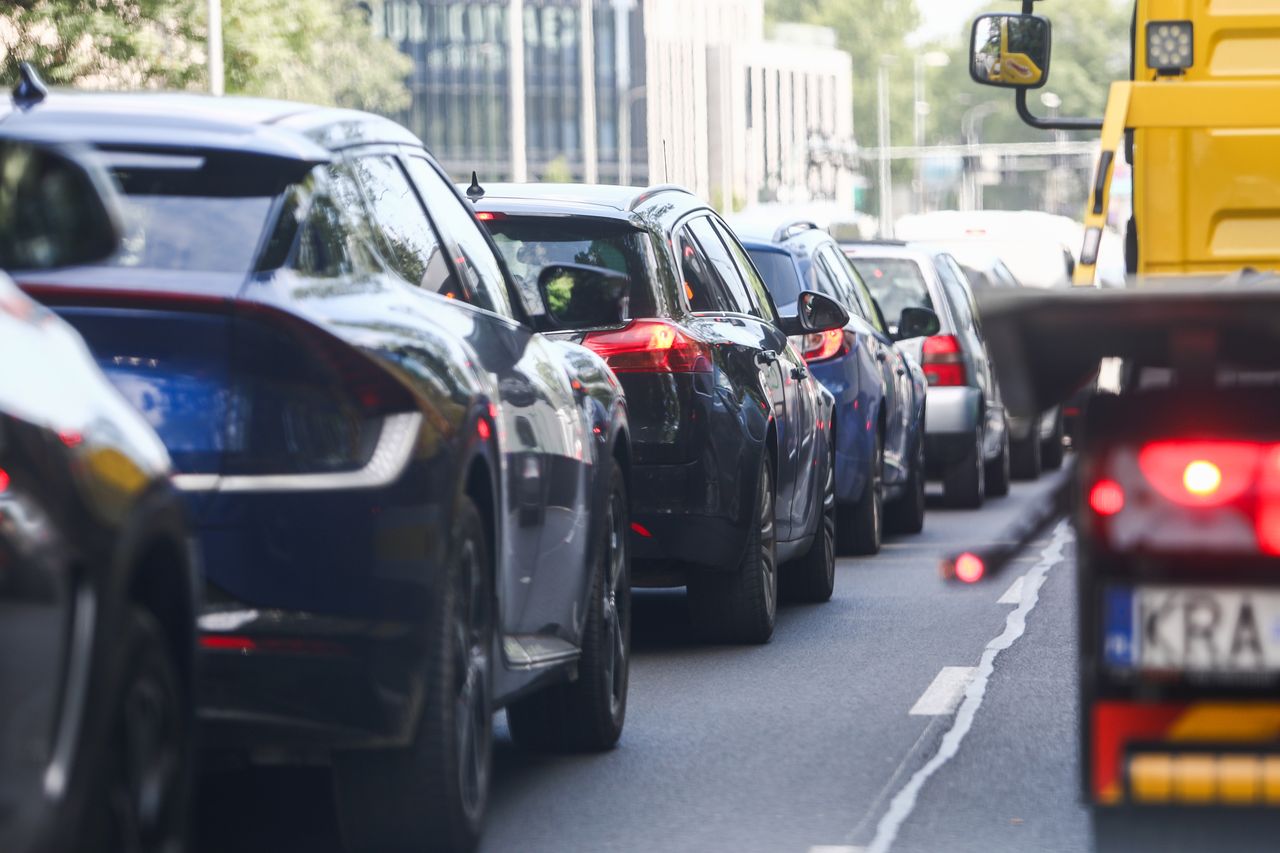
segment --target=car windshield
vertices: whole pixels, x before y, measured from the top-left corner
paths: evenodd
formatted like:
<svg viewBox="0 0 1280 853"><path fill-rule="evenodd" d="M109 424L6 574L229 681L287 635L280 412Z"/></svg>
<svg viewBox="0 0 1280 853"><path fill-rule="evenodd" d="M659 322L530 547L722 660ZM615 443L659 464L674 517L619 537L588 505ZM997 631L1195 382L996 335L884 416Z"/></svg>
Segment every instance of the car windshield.
<svg viewBox="0 0 1280 853"><path fill-rule="evenodd" d="M851 257L855 268L862 277L878 303L885 318L898 318L907 307L921 307L933 310L934 304L921 269L916 261L906 258Z"/></svg>
<svg viewBox="0 0 1280 853"><path fill-rule="evenodd" d="M281 160L225 154L160 153L139 151L106 151L99 154L123 192L124 234L120 250L106 263L112 266L145 270L244 273L253 270L274 201L292 176L293 168L280 168Z"/></svg>
<svg viewBox="0 0 1280 853"><path fill-rule="evenodd" d="M748 254L762 276L780 313L784 315L792 314L802 288L794 263L789 255L783 252L758 248L748 250Z"/></svg>
<svg viewBox="0 0 1280 853"><path fill-rule="evenodd" d="M1032 287L1048 288L1069 285L1071 280L1068 253L1063 245L1055 241L1030 239L1026 240L958 240L931 243L936 247L945 249L962 263L980 269L991 268L993 255L1005 264L1021 284Z"/></svg>
<svg viewBox="0 0 1280 853"><path fill-rule="evenodd" d="M648 243L644 235L629 224L610 220L582 218L567 220L562 217L509 217L497 215L486 223L519 288L523 300L531 315L546 314L538 290L538 277L546 266L557 264L578 264L600 267L628 275L632 282L630 312L632 316L648 316L654 313L654 300L650 283L652 279Z"/></svg>

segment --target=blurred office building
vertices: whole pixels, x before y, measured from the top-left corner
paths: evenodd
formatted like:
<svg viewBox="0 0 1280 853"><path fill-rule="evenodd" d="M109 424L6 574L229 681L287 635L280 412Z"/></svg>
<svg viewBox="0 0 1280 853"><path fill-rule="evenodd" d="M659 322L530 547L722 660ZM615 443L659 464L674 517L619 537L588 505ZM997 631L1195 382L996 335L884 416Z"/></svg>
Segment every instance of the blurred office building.
<svg viewBox="0 0 1280 853"><path fill-rule="evenodd" d="M483 180L564 180L631 184L682 183L726 210L758 202L828 200L852 207L856 157L852 111L853 87L851 57L835 48L834 32L813 26L779 25L767 39L761 0L383 0L372 3L375 26L414 60L411 108L397 117L420 136L456 179L477 171Z"/></svg>

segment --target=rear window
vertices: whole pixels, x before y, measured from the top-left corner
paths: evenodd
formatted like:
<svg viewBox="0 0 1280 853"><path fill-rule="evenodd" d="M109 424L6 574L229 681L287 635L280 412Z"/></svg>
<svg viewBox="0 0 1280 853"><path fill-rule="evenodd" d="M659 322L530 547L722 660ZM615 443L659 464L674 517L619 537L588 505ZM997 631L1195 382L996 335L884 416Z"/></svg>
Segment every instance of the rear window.
<svg viewBox="0 0 1280 853"><path fill-rule="evenodd" d="M110 266L151 270L244 273L253 270L275 199L291 181L302 177L307 165L273 158L216 152L183 154L136 151L103 151L100 156L123 190L124 235L121 248L106 264Z"/></svg>
<svg viewBox="0 0 1280 853"><path fill-rule="evenodd" d="M748 254L763 278L773 298L774 303L783 314L789 314L798 300L802 288L794 263L788 254L763 249L748 249Z"/></svg>
<svg viewBox="0 0 1280 853"><path fill-rule="evenodd" d="M651 253L646 235L627 224L608 220L500 216L486 223L519 288L523 301L531 314L545 314L537 286L538 278L544 267L564 263L597 266L627 275L632 281L630 304L630 316L652 316L656 313L654 297L651 288Z"/></svg>
<svg viewBox="0 0 1280 853"><path fill-rule="evenodd" d="M903 309L909 307L921 307L933 310L934 306L922 271L915 261L903 258L880 258L854 257L850 259L877 301L887 322L895 324Z"/></svg>

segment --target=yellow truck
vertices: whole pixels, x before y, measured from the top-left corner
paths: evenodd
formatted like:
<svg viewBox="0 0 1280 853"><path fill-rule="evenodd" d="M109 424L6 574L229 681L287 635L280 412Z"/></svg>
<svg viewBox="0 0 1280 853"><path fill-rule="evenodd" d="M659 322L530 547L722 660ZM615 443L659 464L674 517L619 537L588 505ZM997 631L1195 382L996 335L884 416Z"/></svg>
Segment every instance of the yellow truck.
<svg viewBox="0 0 1280 853"><path fill-rule="evenodd" d="M1083 795L1095 809L1095 830L1146 819L1159 825L1169 808L1231 811L1224 840L1248 840L1254 849L1276 849L1276 833L1246 836L1238 818L1254 811L1271 822L1280 816L1280 274L1280 0L1138 0L1134 14L1132 79L1113 83L1104 119L1041 119L1030 112L1027 93L1051 80L1052 24L1027 0L1020 15L983 15L975 22L971 74L975 82L1014 89L1023 121L1045 129L1100 129L1103 149L1086 209L1086 237L1075 284L1091 286L1115 162L1127 154L1135 176L1127 261L1142 287L994 293L982 302L982 318L1007 407L1025 417L1065 399L1096 373L1100 358L1120 359L1115 393L1094 395L1085 406L1073 481L1015 539L1025 542L1065 510L1074 515L1076 534ZM944 564L944 575L964 581L993 574L1014 551L994 547L958 555ZM1005 70L1009 57L1034 73L1020 77Z"/></svg>
<svg viewBox="0 0 1280 853"><path fill-rule="evenodd" d="M1280 270L1280 60L1280 0L1140 0L1135 4L1131 79L1113 82L1103 119L1037 119L1027 107L1027 90L1045 85L1051 78L1051 18L1031 15L1037 3L1025 0L1022 15L983 16L975 23L972 75L977 83L1016 88L1019 112L1028 123L1044 129L1100 129L1103 145L1097 176L1085 210L1086 239L1075 280L1078 285L1093 285L1097 250L1107 216L1111 175L1117 160L1127 152L1133 168L1133 215L1128 234L1128 271L1142 277L1222 275L1245 269ZM1024 81L1004 70L1014 65L1040 71Z"/></svg>

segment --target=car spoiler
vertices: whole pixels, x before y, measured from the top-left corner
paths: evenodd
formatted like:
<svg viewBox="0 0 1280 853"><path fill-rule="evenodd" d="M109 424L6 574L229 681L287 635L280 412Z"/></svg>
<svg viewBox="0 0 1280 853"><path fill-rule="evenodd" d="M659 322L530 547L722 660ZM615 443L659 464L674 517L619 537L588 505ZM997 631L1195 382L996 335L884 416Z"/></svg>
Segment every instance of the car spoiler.
<svg viewBox="0 0 1280 853"><path fill-rule="evenodd" d="M1019 290L989 291L979 295L981 320L1007 409L1015 415L1032 416L1065 401L1097 374L1103 358L1119 358L1177 370L1180 376L1212 386L1218 367L1269 370L1280 369L1280 278L1252 274L1213 281L1198 280L1121 290L1065 289L1057 291ZM992 578L1060 518L1067 516L1075 505L1074 460L996 541L945 556L941 568L943 578ZM978 560L978 571L957 572L957 563L966 557Z"/></svg>
<svg viewBox="0 0 1280 853"><path fill-rule="evenodd" d="M979 298L981 321L999 379L1005 405L1013 415L1032 416L1068 399L1097 373L1101 359L1112 357L1133 360L1149 366L1173 367L1186 374L1211 376L1218 365L1252 369L1280 369L1280 279L1270 275L1243 280L1236 278L1211 283L1200 280L1127 289L1004 290L983 292Z"/></svg>

